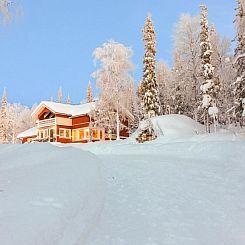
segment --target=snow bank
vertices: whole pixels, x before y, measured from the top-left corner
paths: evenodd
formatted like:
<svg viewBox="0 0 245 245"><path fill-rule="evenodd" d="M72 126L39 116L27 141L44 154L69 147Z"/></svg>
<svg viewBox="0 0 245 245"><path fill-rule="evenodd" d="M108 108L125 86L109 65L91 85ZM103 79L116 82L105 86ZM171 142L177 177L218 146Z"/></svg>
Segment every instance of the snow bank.
<svg viewBox="0 0 245 245"><path fill-rule="evenodd" d="M204 127L200 124L196 122L192 119L186 116L182 115L177 115L173 114L171 115L165 115L151 118L151 121L154 129L157 134L158 137L165 136L163 137L174 138L189 137L204 132ZM143 126L144 128L145 122L144 123L143 121L139 128L142 129ZM131 136L135 138L135 135ZM137 131L136 134L138 133Z"/></svg>
<svg viewBox="0 0 245 245"><path fill-rule="evenodd" d="M61 149L48 144L29 144L25 145L0 145L0 244L5 245L63 245L84 244L91 228L97 220L102 205L103 189L103 183L101 178L98 160L93 154L72 148L67 148Z"/></svg>

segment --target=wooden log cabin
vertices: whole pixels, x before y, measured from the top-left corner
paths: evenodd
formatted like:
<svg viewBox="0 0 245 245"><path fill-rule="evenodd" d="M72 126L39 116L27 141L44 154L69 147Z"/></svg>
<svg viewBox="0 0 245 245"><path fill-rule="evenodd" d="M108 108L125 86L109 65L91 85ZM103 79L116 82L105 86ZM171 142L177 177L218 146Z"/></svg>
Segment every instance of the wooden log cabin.
<svg viewBox="0 0 245 245"><path fill-rule="evenodd" d="M93 127L93 119L90 115L91 111L95 108L95 102L77 105L73 105L53 102L47 101L42 101L33 112L32 116L36 121L36 127L27 130L27 131L21 133L16 137L23 143L28 143L33 141L42 142L49 142L72 143L84 143L105 140L116 140L116 134L112 132L109 132L104 128ZM128 120L126 120L122 123L126 126L124 129L120 131L120 138L123 139L128 137L129 135L127 128L128 124Z"/></svg>

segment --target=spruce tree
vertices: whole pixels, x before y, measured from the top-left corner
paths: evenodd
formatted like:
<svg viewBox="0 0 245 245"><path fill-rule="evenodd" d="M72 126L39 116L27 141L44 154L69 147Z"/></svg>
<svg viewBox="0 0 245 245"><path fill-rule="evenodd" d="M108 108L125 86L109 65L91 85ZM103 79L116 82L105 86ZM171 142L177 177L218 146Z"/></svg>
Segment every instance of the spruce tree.
<svg viewBox="0 0 245 245"><path fill-rule="evenodd" d="M71 99L69 95L69 93L66 100L66 104L71 104Z"/></svg>
<svg viewBox="0 0 245 245"><path fill-rule="evenodd" d="M208 11L206 5L201 5L201 23L200 21L201 27L200 39L201 57L201 66L202 84L200 88L202 96L202 107L204 110L204 115L205 119L204 121L208 132L210 132L210 126L209 115L211 115L214 123L214 127L216 131L218 108L217 110L216 100L217 92L219 88L218 84L215 84L213 77L214 72L214 68L211 63L211 58L212 52L211 43L209 39L209 30L207 17Z"/></svg>
<svg viewBox="0 0 245 245"><path fill-rule="evenodd" d="M89 103L93 102L93 96L91 82L89 81L87 89L87 103Z"/></svg>
<svg viewBox="0 0 245 245"><path fill-rule="evenodd" d="M236 49L235 50L235 60L234 65L236 69L236 80L234 83L234 108L235 108L234 112L236 120L236 122L240 122L241 127L243 124L242 120L245 116L245 1L243 0L237 0L238 3L236 19L237 33L236 40L237 38L238 45Z"/></svg>
<svg viewBox="0 0 245 245"><path fill-rule="evenodd" d="M59 87L57 101L58 103L62 103L62 97L63 97L62 93L62 89L63 88Z"/></svg>
<svg viewBox="0 0 245 245"><path fill-rule="evenodd" d="M143 31L144 35L145 50L144 61L143 60L144 66L144 71L142 83L141 87L141 91L143 94L143 101L144 115L145 119L156 116L160 114L160 103L158 91L158 85L156 79L156 74L155 69L156 63L155 59L156 51L156 37L151 15L148 15L148 16L145 23Z"/></svg>
<svg viewBox="0 0 245 245"><path fill-rule="evenodd" d="M6 89L4 89L4 90L1 103L0 120L0 143L4 144L7 143L8 143L8 139L7 130L8 125L7 118L7 96Z"/></svg>
<svg viewBox="0 0 245 245"><path fill-rule="evenodd" d="M155 59L156 51L156 37L154 28L152 20L150 15L148 15L144 27L143 31L144 35L145 53L143 62L144 66L143 74L143 78L139 88L139 92L142 99L144 118L146 120L144 124L140 125L140 132L136 140L140 143L147 141L154 140L156 137L150 118L160 115L160 102L159 95L158 86L156 78L156 63Z"/></svg>

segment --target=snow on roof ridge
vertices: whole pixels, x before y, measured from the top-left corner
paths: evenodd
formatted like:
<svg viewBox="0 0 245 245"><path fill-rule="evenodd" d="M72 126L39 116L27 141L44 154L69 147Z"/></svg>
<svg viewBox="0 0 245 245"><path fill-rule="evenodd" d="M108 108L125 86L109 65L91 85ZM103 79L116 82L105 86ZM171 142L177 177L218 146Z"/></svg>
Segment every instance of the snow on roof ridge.
<svg viewBox="0 0 245 245"><path fill-rule="evenodd" d="M46 107L52 111L56 113L67 114L65 115L76 116L86 114L88 114L94 107L95 106L95 102L86 103L82 104L78 104L74 105L56 102L48 101L42 101L33 112L32 115L33 118L38 111L43 107Z"/></svg>

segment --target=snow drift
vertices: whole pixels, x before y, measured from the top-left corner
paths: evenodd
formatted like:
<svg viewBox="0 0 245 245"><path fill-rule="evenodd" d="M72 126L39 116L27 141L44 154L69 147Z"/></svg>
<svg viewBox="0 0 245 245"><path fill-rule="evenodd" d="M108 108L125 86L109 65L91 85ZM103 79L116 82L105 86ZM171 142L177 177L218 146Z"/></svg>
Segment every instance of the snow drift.
<svg viewBox="0 0 245 245"><path fill-rule="evenodd" d="M196 122L192 119L184 115L178 115L173 114L171 115L165 115L154 117L150 119L154 130L158 137L165 136L163 137L169 138L173 138L188 137L199 134L204 132L204 127L200 124ZM144 129L147 125L146 121L142 121L139 126L139 130L136 132L136 136L137 135L139 131ZM132 136L135 137L135 135Z"/></svg>
<svg viewBox="0 0 245 245"><path fill-rule="evenodd" d="M63 245L84 244L91 227L97 219L102 205L103 182L102 182L97 158L93 154L72 148L66 148L62 149L46 144L29 144L27 145L0 145L0 244L5 245Z"/></svg>

